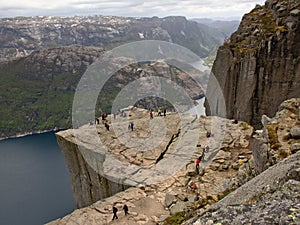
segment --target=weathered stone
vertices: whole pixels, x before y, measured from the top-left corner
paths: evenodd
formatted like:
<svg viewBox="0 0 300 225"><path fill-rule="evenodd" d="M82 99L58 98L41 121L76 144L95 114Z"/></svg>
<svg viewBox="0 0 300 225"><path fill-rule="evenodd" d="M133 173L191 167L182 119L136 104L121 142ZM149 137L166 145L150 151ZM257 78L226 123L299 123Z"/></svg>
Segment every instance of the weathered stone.
<svg viewBox="0 0 300 225"><path fill-rule="evenodd" d="M291 179L295 180L300 181L300 167L296 168L293 168L289 171L287 175L289 179Z"/></svg>
<svg viewBox="0 0 300 225"><path fill-rule="evenodd" d="M220 165L220 164L216 162L212 162L209 167L211 170L215 171L219 169Z"/></svg>
<svg viewBox="0 0 300 225"><path fill-rule="evenodd" d="M295 9L291 11L290 10L290 14L294 16L296 16L300 14L300 9Z"/></svg>
<svg viewBox="0 0 300 225"><path fill-rule="evenodd" d="M284 160L266 170L265 171L222 199L195 218L184 223L184 225L202 225L210 223L210 221L217 222L221 224L282 224L286 223L293 224L298 224L300 221L300 207L298 199L300 198L299 166L300 152L299 152Z"/></svg>
<svg viewBox="0 0 300 225"><path fill-rule="evenodd" d="M229 165L222 165L221 167L221 171L226 170L227 170L229 169Z"/></svg>
<svg viewBox="0 0 300 225"><path fill-rule="evenodd" d="M167 193L165 197L165 203L166 207L170 207L173 203L175 203L177 199L175 195L173 194L175 193Z"/></svg>
<svg viewBox="0 0 300 225"><path fill-rule="evenodd" d="M227 160L231 158L231 153L229 152L225 152L227 151L220 150L215 158L215 160Z"/></svg>
<svg viewBox="0 0 300 225"><path fill-rule="evenodd" d="M231 167L236 170L238 170L240 165L240 163L238 162L234 162Z"/></svg>
<svg viewBox="0 0 300 225"><path fill-rule="evenodd" d="M295 143L291 145L291 149L290 149L292 154L293 154L300 150L300 143Z"/></svg>
<svg viewBox="0 0 300 225"><path fill-rule="evenodd" d="M299 126L295 126L293 127L292 127L290 131L291 137L292 138L296 139L300 139L300 127Z"/></svg>
<svg viewBox="0 0 300 225"><path fill-rule="evenodd" d="M298 147L291 145L290 139L293 138L290 131L294 132L293 129L295 129L298 119L297 117L293 118L290 117L291 113L296 112L299 106L300 100L299 98L294 98L285 101L280 105L279 110L276 114L274 118L270 118L264 121L263 126L263 132L259 132L259 134L253 135L254 139L252 143L252 149L256 171L260 173L275 163L283 158L287 157L291 153L296 152ZM272 143L271 147L269 142Z"/></svg>
<svg viewBox="0 0 300 225"><path fill-rule="evenodd" d="M171 215L173 215L179 212L181 212L185 210L186 206L185 202L179 201L171 207L170 210Z"/></svg>

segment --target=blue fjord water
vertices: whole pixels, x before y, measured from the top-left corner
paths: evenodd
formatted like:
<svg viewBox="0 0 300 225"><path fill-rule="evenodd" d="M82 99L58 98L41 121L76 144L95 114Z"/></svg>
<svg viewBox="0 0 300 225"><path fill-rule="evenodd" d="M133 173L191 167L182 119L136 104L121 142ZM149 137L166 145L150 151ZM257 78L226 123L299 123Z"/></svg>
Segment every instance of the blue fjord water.
<svg viewBox="0 0 300 225"><path fill-rule="evenodd" d="M0 141L0 225L40 225L51 221L70 213L74 208L74 202L67 168L62 154L57 144L55 137L54 132L30 135L25 137L13 138Z"/></svg>
<svg viewBox="0 0 300 225"><path fill-rule="evenodd" d="M24 137L12 138L0 141L0 225L40 225L64 216L74 210L74 202L67 168L62 154L57 144L54 132L30 135ZM205 115L205 108L203 107L204 99L199 99L198 105L186 112L199 115Z"/></svg>

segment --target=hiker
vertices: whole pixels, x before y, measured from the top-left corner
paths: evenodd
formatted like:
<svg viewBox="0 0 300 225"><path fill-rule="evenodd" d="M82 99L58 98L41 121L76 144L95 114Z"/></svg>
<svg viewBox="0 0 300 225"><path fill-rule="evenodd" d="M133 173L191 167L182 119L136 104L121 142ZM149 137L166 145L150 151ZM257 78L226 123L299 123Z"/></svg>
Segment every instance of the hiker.
<svg viewBox="0 0 300 225"><path fill-rule="evenodd" d="M159 109L158 109L157 113L158 111L158 116L161 116L162 111L163 110Z"/></svg>
<svg viewBox="0 0 300 225"><path fill-rule="evenodd" d="M163 113L165 117L166 115L166 108L164 108Z"/></svg>
<svg viewBox="0 0 300 225"><path fill-rule="evenodd" d="M129 128L132 132L134 127L134 126L133 122L131 122L128 127L128 130Z"/></svg>
<svg viewBox="0 0 300 225"><path fill-rule="evenodd" d="M104 112L101 116L102 117L102 121L103 123L106 119L107 116Z"/></svg>
<svg viewBox="0 0 300 225"><path fill-rule="evenodd" d="M204 156L205 149L204 148L201 154L196 160L196 168L198 172L199 170L199 165L202 160L203 160Z"/></svg>
<svg viewBox="0 0 300 225"><path fill-rule="evenodd" d="M204 149L204 152L208 152L209 150L209 146L207 144ZM204 153L203 152L203 154L204 154Z"/></svg>
<svg viewBox="0 0 300 225"><path fill-rule="evenodd" d="M99 118L96 118L96 124L100 124Z"/></svg>
<svg viewBox="0 0 300 225"><path fill-rule="evenodd" d="M207 131L206 136L208 138L212 136L211 132L209 131Z"/></svg>
<svg viewBox="0 0 300 225"><path fill-rule="evenodd" d="M153 113L154 112L150 111L150 119L153 119Z"/></svg>
<svg viewBox="0 0 300 225"><path fill-rule="evenodd" d="M127 214L128 216L128 206L125 204L123 207L123 209L126 217Z"/></svg>
<svg viewBox="0 0 300 225"><path fill-rule="evenodd" d="M106 121L104 125L107 130L108 132L110 127L109 125Z"/></svg>
<svg viewBox="0 0 300 225"><path fill-rule="evenodd" d="M113 208L113 216L112 220L117 219L118 219L118 218L117 214L118 210L114 205Z"/></svg>
<svg viewBox="0 0 300 225"><path fill-rule="evenodd" d="M194 183L189 186L192 190L194 190L198 188L198 187L196 183Z"/></svg>
<svg viewBox="0 0 300 225"><path fill-rule="evenodd" d="M201 162L203 160L204 156L204 154L206 151L204 148L201 154L198 158L200 161Z"/></svg>
<svg viewBox="0 0 300 225"><path fill-rule="evenodd" d="M196 159L196 169L199 170L199 165L201 160L200 157Z"/></svg>

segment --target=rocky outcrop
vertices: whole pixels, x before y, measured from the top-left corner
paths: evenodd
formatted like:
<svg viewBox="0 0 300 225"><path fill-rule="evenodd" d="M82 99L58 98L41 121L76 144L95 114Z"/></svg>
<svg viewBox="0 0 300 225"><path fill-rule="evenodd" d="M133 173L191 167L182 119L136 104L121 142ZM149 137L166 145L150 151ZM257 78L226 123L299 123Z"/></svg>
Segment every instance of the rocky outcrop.
<svg viewBox="0 0 300 225"><path fill-rule="evenodd" d="M183 211L187 212L216 202L231 191L242 185L254 176L254 163L251 154L250 141L253 131L252 127L242 122L236 123L216 117L202 117L198 118L194 115L181 115L169 112L166 117L155 115L154 119L150 119L148 111L136 108L131 108L126 112L127 117L108 117L108 121L111 126L108 132L102 123L95 125L85 125L77 129L62 131L57 134L58 141L68 165L77 207L89 206L75 211L68 216L53 222L50 224L74 224L79 221L86 221L90 224L97 224L100 220L109 222L112 218L112 205L116 204L119 210L120 221L109 223L116 224L138 224L143 223L152 224L161 223L169 216ZM209 146L209 150L205 154L204 159L200 164L199 171L195 166L195 161L199 156L205 146ZM111 197L95 202L95 199L111 195L116 190L128 187L132 187ZM122 207L126 203L129 207L129 216L123 216ZM128 124L132 120L135 124L133 132L128 130ZM211 136L207 137L207 131L211 131ZM97 140L99 135L101 142Z"/></svg>
<svg viewBox="0 0 300 225"><path fill-rule="evenodd" d="M181 118L177 113L167 113L166 117L155 115L154 119L149 118L148 111L136 108L128 108L126 112L127 117L107 117L111 128L108 132L102 123L95 125L86 125L74 130L68 130L57 133L57 138L67 162L71 177L74 193L76 200L89 206L77 210L65 217L49 223L53 225L82 223L95 224L173 224L178 220L183 221L194 216L199 215L184 223L190 225L223 223L224 224L260 223L278 223L289 222L296 225L299 221L299 159L300 155L297 149L299 120L299 99L291 99L282 103L279 111L274 118L263 117L265 127L276 124L279 149L272 147L272 135L268 127L263 131L258 130L254 132L252 127L246 123L227 120L217 117L197 117L183 114ZM269 162L255 142L261 140L259 134L265 135L268 154L273 156L273 165ZM197 170L194 161L202 153L204 146L209 146ZM110 195L115 191L129 188L110 197L91 203L104 194ZM113 204L119 209L117 221L111 221ZM129 206L129 215L125 216L121 209L125 203ZM127 125L132 120L135 124L134 131L129 131ZM98 134L101 140L101 144L97 139ZM161 129L164 123L166 128ZM152 130L159 131L153 134ZM208 130L212 135L207 135Z"/></svg>
<svg viewBox="0 0 300 225"><path fill-rule="evenodd" d="M299 203L300 197L299 193L300 189L300 150L298 145L299 141L297 134L300 122L300 98L285 100L280 106L279 110L274 118L262 117L263 130L258 130L254 132L253 139L251 146L254 160L254 172L260 174L248 182L211 207L204 207L198 211L199 216L184 224L202 225L220 223L223 224L252 224L256 223L261 224L298 224L300 221L300 207Z"/></svg>
<svg viewBox="0 0 300 225"><path fill-rule="evenodd" d="M265 114L262 118L263 129L256 131L252 145L254 159L256 171L260 174L262 172L270 166L275 164L287 157L296 152L300 149L299 142L300 136L298 136L299 127L300 123L300 98L295 98L284 101L280 106L279 110L273 118L268 118Z"/></svg>
<svg viewBox="0 0 300 225"><path fill-rule="evenodd" d="M176 43L188 48L200 56L205 57L215 46L220 44L223 39L221 32L216 31L213 33L209 30L213 29L189 20L183 17L172 17L160 18L156 17L150 18L135 18L107 16L93 16L89 17L29 17L7 18L0 19L0 61L29 55L32 51L44 48L52 48L62 46L76 45L98 47L109 49L130 42L142 40L158 40Z"/></svg>
<svg viewBox="0 0 300 225"><path fill-rule="evenodd" d="M218 103L218 98L215 92L216 81L218 82L223 93L226 105L226 118L236 118L247 122L258 128L262 126L260 122L262 114L264 114L270 117L274 116L281 102L286 99L300 96L300 61L299 57L300 53L300 8L299 1L267 0L264 6L258 6L249 13L244 16L238 29L218 51L217 56L212 69L212 73L217 80L211 79L206 95L210 103L210 107L207 108L207 114L220 115L220 113L215 111ZM208 106L208 100L205 104Z"/></svg>
<svg viewBox="0 0 300 225"><path fill-rule="evenodd" d="M299 224L300 222L300 200L300 152L298 152L293 155L265 171L223 199L206 211L201 212L202 215L197 217L190 221L183 224L189 225L228 224Z"/></svg>

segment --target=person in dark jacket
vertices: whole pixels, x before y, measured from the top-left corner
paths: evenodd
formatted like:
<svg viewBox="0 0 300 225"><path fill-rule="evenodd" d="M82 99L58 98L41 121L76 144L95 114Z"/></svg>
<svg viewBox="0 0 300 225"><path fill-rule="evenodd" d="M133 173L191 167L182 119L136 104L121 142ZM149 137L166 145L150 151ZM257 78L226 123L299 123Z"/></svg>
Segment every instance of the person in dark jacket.
<svg viewBox="0 0 300 225"><path fill-rule="evenodd" d="M108 132L110 127L110 126L106 121L104 125L107 130Z"/></svg>
<svg viewBox="0 0 300 225"><path fill-rule="evenodd" d="M123 207L123 208L125 215L128 215L128 206L125 204Z"/></svg>
<svg viewBox="0 0 300 225"><path fill-rule="evenodd" d="M117 219L118 219L118 218L117 214L118 210L114 205L113 208L113 216L112 220Z"/></svg>

